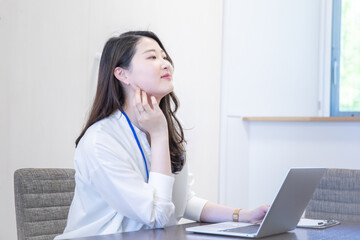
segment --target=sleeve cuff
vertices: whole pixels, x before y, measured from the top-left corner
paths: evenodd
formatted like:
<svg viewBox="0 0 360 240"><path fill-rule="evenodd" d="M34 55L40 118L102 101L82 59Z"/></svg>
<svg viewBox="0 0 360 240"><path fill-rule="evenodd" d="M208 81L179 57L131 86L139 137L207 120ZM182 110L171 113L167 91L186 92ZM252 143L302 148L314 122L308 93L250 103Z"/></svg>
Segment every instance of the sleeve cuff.
<svg viewBox="0 0 360 240"><path fill-rule="evenodd" d="M148 184L152 186L156 189L156 195L160 198L170 201L172 200L172 193L174 181L175 180L173 176L169 176L159 173L154 172L150 172Z"/></svg>
<svg viewBox="0 0 360 240"><path fill-rule="evenodd" d="M196 221L200 221L201 211L202 213L203 208L208 201L204 199L203 199L195 196L188 200L186 208L184 215L184 219L185 218Z"/></svg>

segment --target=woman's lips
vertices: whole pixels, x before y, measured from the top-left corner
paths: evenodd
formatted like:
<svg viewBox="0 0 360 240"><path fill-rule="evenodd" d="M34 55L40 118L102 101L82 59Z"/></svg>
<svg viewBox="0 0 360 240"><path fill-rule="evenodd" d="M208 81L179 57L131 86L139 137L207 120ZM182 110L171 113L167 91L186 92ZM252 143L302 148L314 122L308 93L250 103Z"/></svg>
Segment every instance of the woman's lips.
<svg viewBox="0 0 360 240"><path fill-rule="evenodd" d="M160 77L163 78L170 80L171 79L171 75L169 74L164 74L164 75Z"/></svg>

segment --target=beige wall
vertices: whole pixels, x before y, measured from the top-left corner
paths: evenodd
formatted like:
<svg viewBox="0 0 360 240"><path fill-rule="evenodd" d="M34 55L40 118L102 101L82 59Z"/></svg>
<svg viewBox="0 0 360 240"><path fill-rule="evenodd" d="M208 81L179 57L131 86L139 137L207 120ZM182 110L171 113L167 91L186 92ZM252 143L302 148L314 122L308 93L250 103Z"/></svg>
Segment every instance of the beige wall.
<svg viewBox="0 0 360 240"><path fill-rule="evenodd" d="M98 60L96 56L101 52L104 42L115 33L136 29L146 29L154 31L159 35L175 62L175 90L181 102L179 115L190 130L186 131L188 142L188 159L196 180L194 190L201 196L217 202L218 170L218 159L221 51L222 13L222 0L180 1L148 1L144 0L128 1L92 1L80 0L74 1L14 0L0 2L0 176L2 197L0 201L1 225L0 239L16 239L15 213L13 195L13 171L19 168L32 167L71 167L74 149L74 142L84 122L94 90Z"/></svg>

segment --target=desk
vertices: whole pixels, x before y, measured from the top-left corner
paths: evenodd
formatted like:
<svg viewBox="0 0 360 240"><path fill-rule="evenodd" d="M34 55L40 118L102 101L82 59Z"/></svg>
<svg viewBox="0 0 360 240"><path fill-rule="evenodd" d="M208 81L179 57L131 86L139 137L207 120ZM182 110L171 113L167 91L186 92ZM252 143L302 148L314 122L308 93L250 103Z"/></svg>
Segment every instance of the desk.
<svg viewBox="0 0 360 240"><path fill-rule="evenodd" d="M202 239L207 240L207 239L212 240L218 239L222 240L239 239L247 239L245 238L229 237L225 236L209 235L190 233L186 232L185 228L193 226L206 225L203 223L191 223L165 228L166 229L146 230L133 232L121 233L106 235L72 239L75 240L132 240L136 239L145 240L191 240L195 239L198 240ZM272 236L260 239L273 240L328 240L342 240L340 239L353 240L360 239L360 223L341 223L341 224L333 227L321 230L298 228L293 231L282 234Z"/></svg>

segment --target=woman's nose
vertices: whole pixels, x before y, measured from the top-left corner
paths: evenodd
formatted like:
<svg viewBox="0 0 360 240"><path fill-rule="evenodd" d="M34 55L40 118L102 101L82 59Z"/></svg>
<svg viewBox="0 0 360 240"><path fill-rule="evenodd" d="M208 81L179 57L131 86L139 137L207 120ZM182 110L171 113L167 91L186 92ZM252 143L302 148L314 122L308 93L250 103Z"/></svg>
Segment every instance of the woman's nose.
<svg viewBox="0 0 360 240"><path fill-rule="evenodd" d="M171 65L167 60L163 60L162 67L164 69L169 69Z"/></svg>

